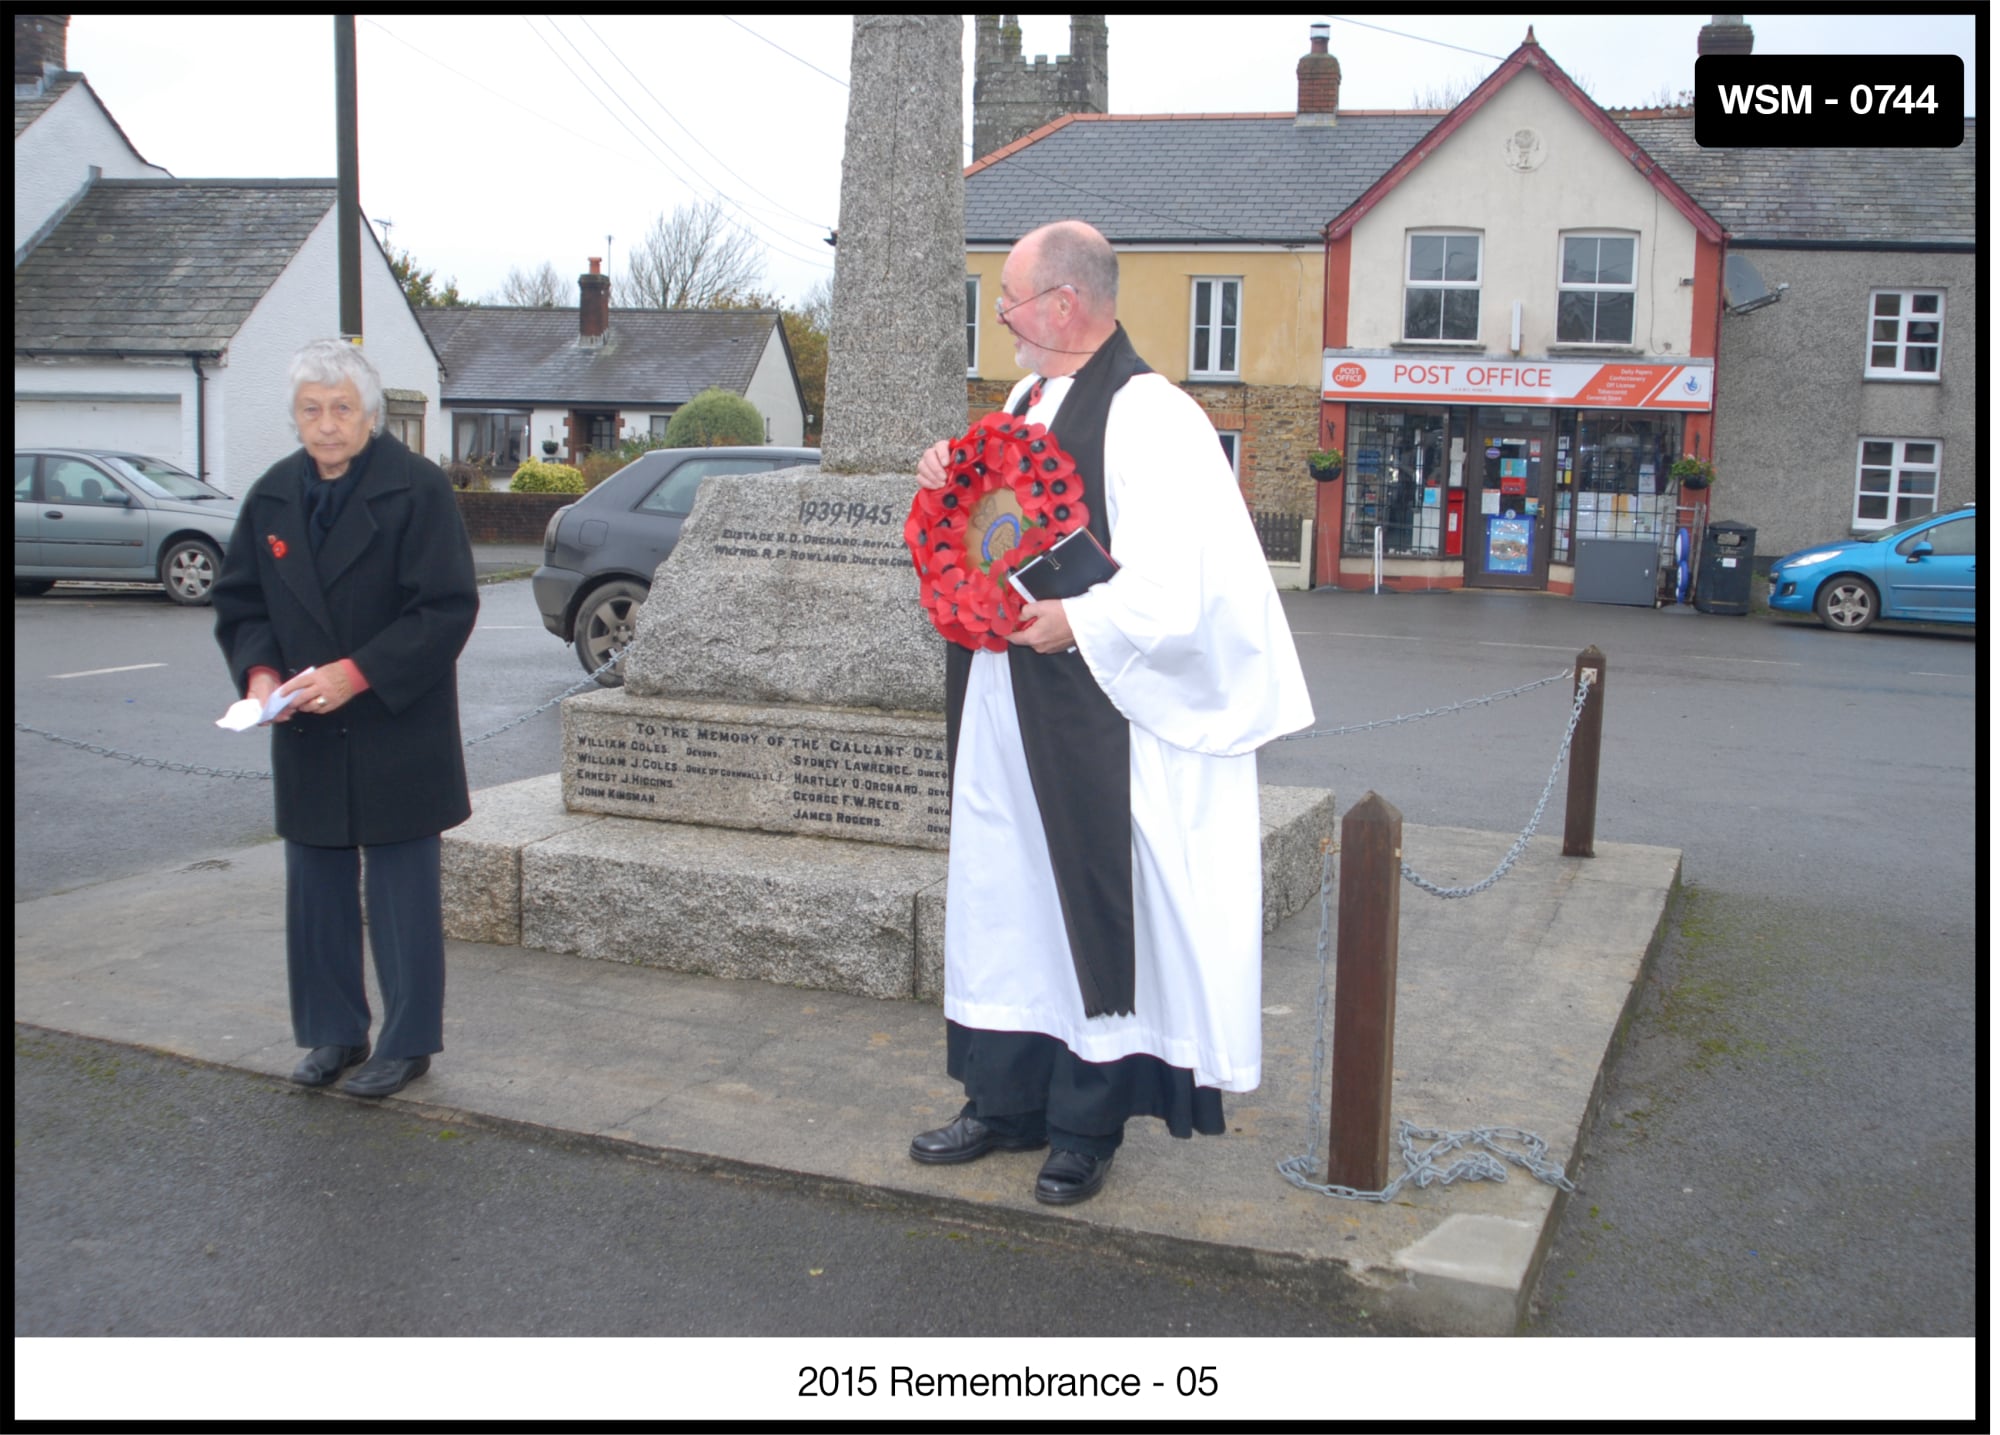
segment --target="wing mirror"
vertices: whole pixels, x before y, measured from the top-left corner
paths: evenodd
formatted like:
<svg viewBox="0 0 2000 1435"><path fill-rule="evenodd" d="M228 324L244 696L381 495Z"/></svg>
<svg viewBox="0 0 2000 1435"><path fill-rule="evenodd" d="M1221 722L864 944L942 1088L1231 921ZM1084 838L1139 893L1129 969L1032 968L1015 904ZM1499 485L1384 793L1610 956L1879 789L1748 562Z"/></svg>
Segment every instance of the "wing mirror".
<svg viewBox="0 0 2000 1435"><path fill-rule="evenodd" d="M1931 543L1927 541L1920 541L1911 548L1907 561L1911 563L1915 563L1933 554L1933 548Z"/></svg>

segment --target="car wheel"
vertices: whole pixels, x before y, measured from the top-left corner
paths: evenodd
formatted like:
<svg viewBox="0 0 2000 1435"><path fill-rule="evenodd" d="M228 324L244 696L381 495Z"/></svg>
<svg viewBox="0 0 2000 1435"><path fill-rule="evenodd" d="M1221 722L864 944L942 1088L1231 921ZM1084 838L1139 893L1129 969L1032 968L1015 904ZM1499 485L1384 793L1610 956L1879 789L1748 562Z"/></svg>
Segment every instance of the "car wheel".
<svg viewBox="0 0 2000 1435"><path fill-rule="evenodd" d="M27 580L16 578L14 582L14 592L16 597L35 597L44 595L54 586L53 581L43 580Z"/></svg>
<svg viewBox="0 0 2000 1435"><path fill-rule="evenodd" d="M1869 627L1879 615L1879 599L1875 587L1865 579L1849 575L1830 580L1821 587L1815 602L1816 612L1825 627L1842 632L1860 632Z"/></svg>
<svg viewBox="0 0 2000 1435"><path fill-rule="evenodd" d="M613 650L628 647L636 631L637 612L646 599L649 590L647 585L632 580L620 580L606 584L590 593L578 610L575 627L574 648L585 671L594 673L612 654ZM622 663L598 677L600 686L619 687L623 684Z"/></svg>
<svg viewBox="0 0 2000 1435"><path fill-rule="evenodd" d="M170 599L177 604L187 606L208 605L219 571L222 555L211 543L198 539L185 539L171 545L160 558L159 575Z"/></svg>

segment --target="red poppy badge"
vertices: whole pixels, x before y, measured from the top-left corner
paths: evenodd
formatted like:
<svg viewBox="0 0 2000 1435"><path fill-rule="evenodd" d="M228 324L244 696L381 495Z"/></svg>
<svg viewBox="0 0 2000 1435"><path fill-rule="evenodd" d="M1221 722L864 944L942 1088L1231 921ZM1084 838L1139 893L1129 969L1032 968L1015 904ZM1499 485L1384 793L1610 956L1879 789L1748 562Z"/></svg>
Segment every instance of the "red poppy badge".
<svg viewBox="0 0 2000 1435"><path fill-rule="evenodd" d="M920 580L920 598L935 627L948 640L973 649L1007 650L1007 635L1017 627L1023 601L1006 581L1007 573L1088 522L1082 480L1070 458L1041 424L1030 423L1003 412L984 416L951 445L947 481L941 489L919 489L903 531Z"/></svg>
<svg viewBox="0 0 2000 1435"><path fill-rule="evenodd" d="M287 550L287 546L283 540L274 534L267 534L267 542L275 559L281 559L285 557Z"/></svg>

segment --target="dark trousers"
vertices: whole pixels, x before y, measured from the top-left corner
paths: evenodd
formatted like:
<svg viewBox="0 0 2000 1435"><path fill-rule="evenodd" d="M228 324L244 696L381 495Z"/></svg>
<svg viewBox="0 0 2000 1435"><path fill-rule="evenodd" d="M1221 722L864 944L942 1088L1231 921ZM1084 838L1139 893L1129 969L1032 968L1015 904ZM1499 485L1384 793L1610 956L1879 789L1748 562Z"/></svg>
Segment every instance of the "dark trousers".
<svg viewBox="0 0 2000 1435"><path fill-rule="evenodd" d="M321 848L286 840L287 967L295 1042L305 1049L325 1045L359 1046L368 1040L371 1017L364 980L361 890L362 848ZM374 1054L403 1059L440 1052L445 971L441 904L440 837L434 836L366 847L366 897L370 936L386 1013Z"/></svg>

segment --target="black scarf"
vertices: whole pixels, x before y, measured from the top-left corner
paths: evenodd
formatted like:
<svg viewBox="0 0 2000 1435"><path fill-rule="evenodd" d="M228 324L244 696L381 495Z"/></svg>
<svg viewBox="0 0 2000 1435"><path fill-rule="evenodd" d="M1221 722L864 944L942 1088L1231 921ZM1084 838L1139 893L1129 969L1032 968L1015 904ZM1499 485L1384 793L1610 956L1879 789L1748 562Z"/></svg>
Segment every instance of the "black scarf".
<svg viewBox="0 0 2000 1435"><path fill-rule="evenodd" d="M1024 752L1041 818L1086 1016L1129 1013L1135 1002L1129 724L1100 689L1079 652L1039 654L1026 645L1013 645L1007 654ZM1152 371L1135 352L1122 325L1078 371L1050 429L1084 480L1091 532L1110 549L1103 439L1111 400L1127 380ZM947 644L947 739L953 765L972 655L971 649ZM1017 416L1028 408L1032 385L1015 409Z"/></svg>
<svg viewBox="0 0 2000 1435"><path fill-rule="evenodd" d="M308 453L304 459L304 496L307 530L312 550L316 554L339 517L372 453L372 436L370 442L351 459L345 472L337 478L329 480L321 477L315 460Z"/></svg>

